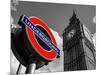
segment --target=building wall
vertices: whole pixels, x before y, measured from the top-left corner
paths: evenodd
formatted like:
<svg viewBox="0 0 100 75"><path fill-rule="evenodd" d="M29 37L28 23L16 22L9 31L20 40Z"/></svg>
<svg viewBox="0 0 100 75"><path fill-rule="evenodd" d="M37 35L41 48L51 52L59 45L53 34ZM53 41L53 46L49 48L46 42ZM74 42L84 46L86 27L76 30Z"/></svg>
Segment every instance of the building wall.
<svg viewBox="0 0 100 75"><path fill-rule="evenodd" d="M76 17L75 13L74 13L70 20L69 26L65 28L63 35L63 42L64 58L64 71L68 71L83 70L90 70L95 69L96 65L95 52L94 46L92 40L91 42L92 35L91 37L91 32L89 31L87 27L82 24L81 24L80 20ZM73 30L74 29L75 29L75 33L70 39L66 37L69 33L69 32Z"/></svg>

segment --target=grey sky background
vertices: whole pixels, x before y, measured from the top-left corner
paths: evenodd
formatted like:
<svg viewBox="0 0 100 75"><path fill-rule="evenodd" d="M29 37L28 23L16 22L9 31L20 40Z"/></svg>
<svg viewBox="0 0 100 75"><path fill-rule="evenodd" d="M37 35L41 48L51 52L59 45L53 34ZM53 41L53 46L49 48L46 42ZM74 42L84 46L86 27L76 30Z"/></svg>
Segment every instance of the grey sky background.
<svg viewBox="0 0 100 75"><path fill-rule="evenodd" d="M32 16L36 16L40 18L46 23L47 23L47 25L56 31L61 35L62 34L64 29L66 28L69 22L69 18L71 17L73 13L73 9L75 10L77 15L80 19L82 23L86 25L91 32L94 33L96 32L96 26L93 22L93 17L96 16L96 6L86 5L81 5L65 4L50 3L32 2L19 1L19 3L16 7L17 9L16 13L15 11L11 11L11 16L13 17L14 21L14 22L16 25L21 15L24 14L29 17Z"/></svg>

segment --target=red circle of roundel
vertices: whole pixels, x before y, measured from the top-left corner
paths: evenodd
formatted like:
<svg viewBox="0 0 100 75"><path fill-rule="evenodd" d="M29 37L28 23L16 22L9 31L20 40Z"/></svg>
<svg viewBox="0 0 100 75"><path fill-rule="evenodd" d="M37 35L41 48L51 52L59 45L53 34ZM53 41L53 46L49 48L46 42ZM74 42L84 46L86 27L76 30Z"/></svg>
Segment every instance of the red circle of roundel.
<svg viewBox="0 0 100 75"><path fill-rule="evenodd" d="M35 34L30 28L26 26L26 30L29 40L31 43L31 44L38 54L44 58L44 59L48 60L52 60L56 59L57 55L57 52L53 50L47 51L49 50L46 50L42 47L41 46L38 42L35 36ZM48 26L45 24L47 23L45 23L40 19L34 16L30 17L29 19L33 25L34 24L36 27L37 25L42 27L46 30L49 35L51 39L51 40L55 46L57 45L54 37Z"/></svg>

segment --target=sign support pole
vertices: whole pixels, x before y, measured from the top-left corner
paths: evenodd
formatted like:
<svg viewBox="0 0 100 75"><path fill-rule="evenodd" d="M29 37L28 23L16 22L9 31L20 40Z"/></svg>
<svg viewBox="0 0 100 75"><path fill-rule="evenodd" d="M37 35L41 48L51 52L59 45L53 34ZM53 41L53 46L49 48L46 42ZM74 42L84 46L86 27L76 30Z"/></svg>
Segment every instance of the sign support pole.
<svg viewBox="0 0 100 75"><path fill-rule="evenodd" d="M29 67L26 68L26 72L24 73L29 74L34 74L35 73L36 65L37 64L33 63L27 66Z"/></svg>
<svg viewBox="0 0 100 75"><path fill-rule="evenodd" d="M21 73L22 65L21 63L20 63L17 70L16 74L20 74Z"/></svg>

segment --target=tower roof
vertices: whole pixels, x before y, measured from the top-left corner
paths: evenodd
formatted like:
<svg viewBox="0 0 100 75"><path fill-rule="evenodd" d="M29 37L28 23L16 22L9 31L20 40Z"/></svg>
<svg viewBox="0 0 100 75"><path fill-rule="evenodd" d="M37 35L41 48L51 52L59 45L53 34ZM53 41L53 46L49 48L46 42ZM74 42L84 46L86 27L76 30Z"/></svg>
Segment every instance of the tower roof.
<svg viewBox="0 0 100 75"><path fill-rule="evenodd" d="M74 10L73 9L73 14L71 18L70 17L70 21L77 19L78 19L76 14Z"/></svg>

